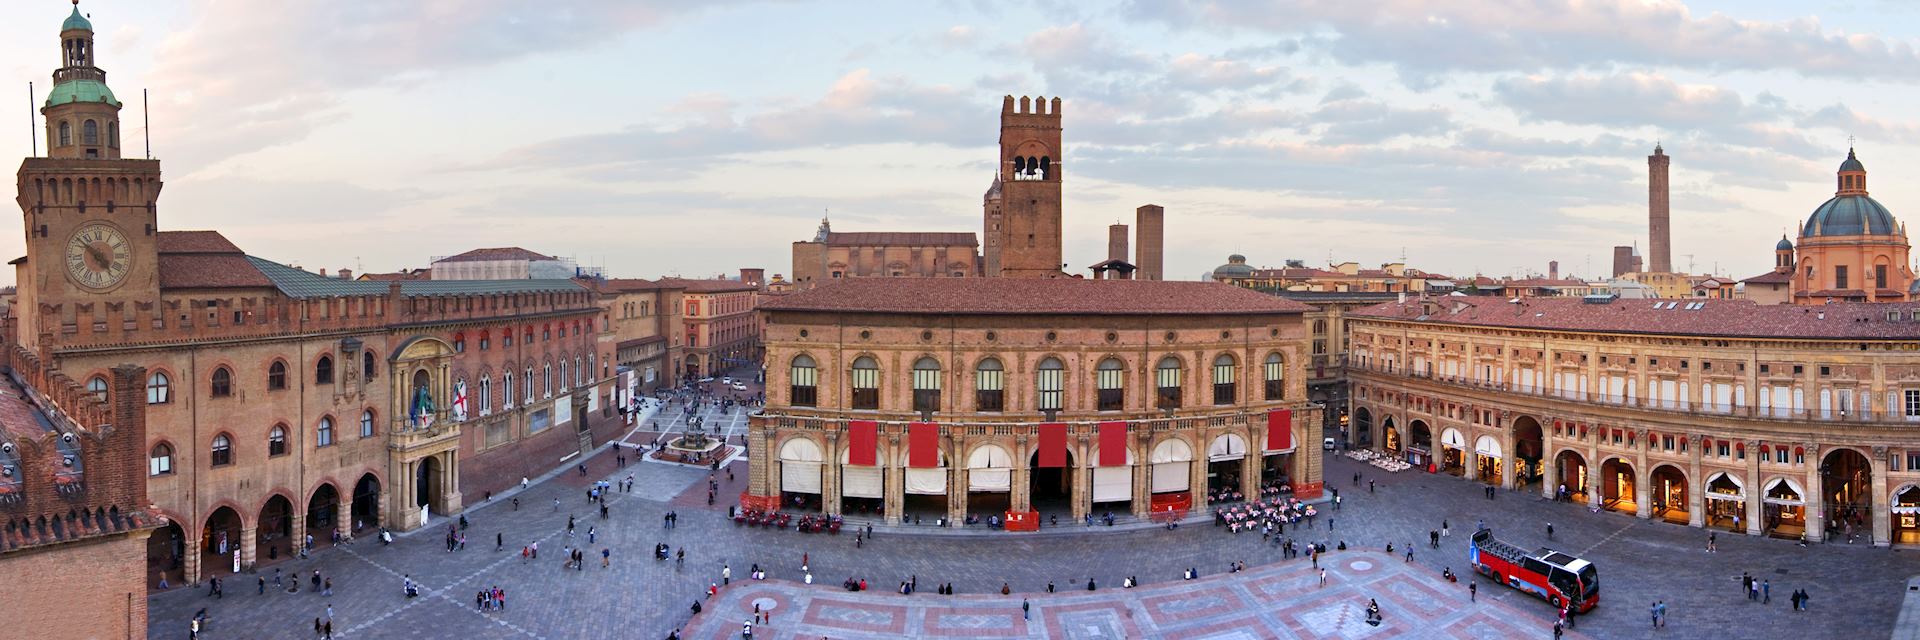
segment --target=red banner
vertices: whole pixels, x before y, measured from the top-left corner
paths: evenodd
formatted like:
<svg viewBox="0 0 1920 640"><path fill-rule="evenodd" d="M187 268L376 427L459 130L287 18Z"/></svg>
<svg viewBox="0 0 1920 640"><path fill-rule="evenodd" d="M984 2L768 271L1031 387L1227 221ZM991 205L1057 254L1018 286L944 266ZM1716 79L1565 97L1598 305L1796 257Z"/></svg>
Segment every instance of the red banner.
<svg viewBox="0 0 1920 640"><path fill-rule="evenodd" d="M937 424L916 422L909 425L909 468L935 468L939 466L939 453L938 442L939 428Z"/></svg>
<svg viewBox="0 0 1920 640"><path fill-rule="evenodd" d="M1098 466L1104 467L1125 466L1127 462L1127 446L1126 442L1127 426L1125 422L1103 422L1098 424L1098 439L1099 453Z"/></svg>
<svg viewBox="0 0 1920 640"><path fill-rule="evenodd" d="M848 464L860 466L877 466L877 423L873 421L850 421L848 425L849 437Z"/></svg>
<svg viewBox="0 0 1920 640"><path fill-rule="evenodd" d="M1067 455L1066 445L1067 425L1060 423L1044 423L1039 425L1038 456L1038 463L1040 468L1058 468L1065 467Z"/></svg>
<svg viewBox="0 0 1920 640"><path fill-rule="evenodd" d="M1291 409L1278 409L1268 411L1267 450L1272 451L1285 450L1293 448L1291 428L1292 424Z"/></svg>

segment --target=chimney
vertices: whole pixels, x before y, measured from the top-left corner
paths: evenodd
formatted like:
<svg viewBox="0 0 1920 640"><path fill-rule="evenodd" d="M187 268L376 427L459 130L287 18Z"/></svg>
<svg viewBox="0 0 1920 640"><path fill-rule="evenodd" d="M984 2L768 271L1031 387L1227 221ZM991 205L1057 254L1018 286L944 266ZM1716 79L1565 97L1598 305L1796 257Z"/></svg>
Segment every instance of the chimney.
<svg viewBox="0 0 1920 640"><path fill-rule="evenodd" d="M327 277L327 270L324 268L320 268L318 274L321 277Z"/></svg>
<svg viewBox="0 0 1920 640"><path fill-rule="evenodd" d="M1112 260L1127 261L1129 253L1128 248L1128 225L1117 223L1109 226L1109 234L1107 259Z"/></svg>
<svg viewBox="0 0 1920 640"><path fill-rule="evenodd" d="M1551 280L1559 280L1558 261L1549 261L1549 267L1548 278Z"/></svg>
<svg viewBox="0 0 1920 640"><path fill-rule="evenodd" d="M1135 279L1153 281L1161 280L1163 276L1164 208L1158 205L1148 204L1137 208L1135 258L1134 263L1138 270Z"/></svg>
<svg viewBox="0 0 1920 640"><path fill-rule="evenodd" d="M353 280L352 271L348 269L339 269L339 275L340 279L345 280Z"/></svg>
<svg viewBox="0 0 1920 640"><path fill-rule="evenodd" d="M1657 143L1653 155L1648 156L1649 176L1649 217L1650 247L1647 259L1649 272L1671 272L1670 249L1669 170L1670 160Z"/></svg>

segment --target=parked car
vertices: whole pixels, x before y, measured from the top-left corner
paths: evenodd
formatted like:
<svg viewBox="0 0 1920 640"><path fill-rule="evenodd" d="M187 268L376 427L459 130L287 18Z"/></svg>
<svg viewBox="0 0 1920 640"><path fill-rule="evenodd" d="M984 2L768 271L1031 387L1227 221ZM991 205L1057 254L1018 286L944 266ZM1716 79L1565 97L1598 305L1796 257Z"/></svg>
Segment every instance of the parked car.
<svg viewBox="0 0 1920 640"><path fill-rule="evenodd" d="M1328 437L1323 439L1323 450L1328 451L1334 451L1336 448L1335 438Z"/></svg>
<svg viewBox="0 0 1920 640"><path fill-rule="evenodd" d="M730 386L733 390L738 391L746 391L747 389L746 385L740 382L733 382Z"/></svg>

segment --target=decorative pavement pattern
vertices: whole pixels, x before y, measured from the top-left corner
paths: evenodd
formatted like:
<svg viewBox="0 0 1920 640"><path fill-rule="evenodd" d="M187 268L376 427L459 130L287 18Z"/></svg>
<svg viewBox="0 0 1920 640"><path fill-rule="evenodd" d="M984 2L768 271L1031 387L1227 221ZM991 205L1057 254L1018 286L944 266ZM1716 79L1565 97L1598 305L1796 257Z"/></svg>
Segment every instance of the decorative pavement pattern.
<svg viewBox="0 0 1920 640"><path fill-rule="evenodd" d="M1515 606L1493 600L1470 602L1465 591L1418 566L1377 551L1333 551L1322 560L1329 573L1326 587L1318 586L1318 573L1308 562L1293 562L1222 575L1130 589L1105 588L1091 593L1079 585L1054 594L980 595L900 595L895 591L846 592L833 585L807 585L781 580L736 583L720 592L682 631L687 640L737 638L758 607L768 617L754 628L756 638L832 638L838 640L959 637L976 638L1118 639L1123 638L1287 639L1436 638L1508 639L1540 636L1534 617ZM1369 597L1380 602L1384 620L1380 626L1367 625L1365 609ZM1023 595L1032 607L1026 618L1020 608ZM1571 631L1566 638L1588 637Z"/></svg>
<svg viewBox="0 0 1920 640"><path fill-rule="evenodd" d="M1330 554L1336 578L1324 591L1310 583L1308 559L1287 559L1255 533L1231 534L1200 521L1172 530L1144 525L1107 531L1069 526L1025 534L880 524L876 538L857 549L849 532L837 536L740 527L725 518L727 502L704 504L709 481L722 496L738 495L746 480L744 459L731 462L736 479L674 464L645 462L618 468L606 450L588 458L584 475L571 462L533 485L469 507L468 549L444 551L445 517L386 546L368 539L228 578L223 599L207 598L205 588L179 587L149 597L149 638L184 639L193 613L204 608L210 617L202 638L313 638L312 624L332 604L336 638L660 638L689 621L691 606L728 565L736 578L715 604L719 612L697 621L703 637L736 636L751 609L745 590L762 590L776 604L772 631L756 638L818 638L809 628L831 637L906 637L919 634L1049 638L1248 637L1550 637L1552 610L1543 602L1513 590L1481 584L1478 604L1465 604L1466 583L1438 583L1443 567L1465 574L1466 531L1482 518L1506 540L1525 547L1550 545L1596 562L1602 586L1600 607L1579 619L1579 631L1592 638L1777 638L1797 640L1887 638L1911 575L1920 574L1920 553L1840 544L1811 546L1720 532L1717 553L1705 553L1706 531L1541 500L1533 493L1501 491L1488 500L1477 483L1411 471L1392 475L1336 457L1328 462L1329 487L1342 490L1344 505L1290 536L1354 548ZM334 596L276 591L274 578L318 569L334 581ZM630 475L637 481L634 493L613 493L605 521L584 497L591 481ZM1768 580L1778 599L1765 604L1746 599L1739 585L1743 571ZM507 591L508 610L483 614L474 607L474 592L494 585ZM1377 628L1358 623L1365 596L1381 599L1387 623ZM590 550L585 570L563 570L560 561L569 542ZM687 553L685 565L651 559L649 549L661 541ZM1649 627L1648 606L1656 599L1669 604L1669 626L1656 632ZM1398 550L1415 542L1413 563L1379 560L1388 541ZM1791 612L1785 595L1803 587L1812 595L1811 611ZM874 591L856 595L836 588L848 576L868 579ZM1036 617L1031 622L1014 619L1021 593L1034 600ZM409 600L400 594L403 574L425 586L424 596ZM891 588L916 575L923 590L914 596L895 596ZM801 554L809 554L816 585L799 587ZM754 563L782 582L742 583ZM1425 540L1445 520L1453 531L1435 550ZM538 540L539 560L521 560L518 548ZM1377 481L1376 493L1350 481L1356 470ZM1220 577L1234 560L1247 562L1249 572ZM661 516L670 510L680 513L679 526L665 529ZM592 561L602 547L611 551L610 569ZM1117 589L1124 576L1138 576L1142 588ZM930 595L948 581L961 596ZM569 513L579 517L574 538L564 532ZM1202 580L1179 580L1188 567L1198 567ZM1016 592L1011 599L997 596L1003 582ZM1556 540L1544 536L1544 523L1555 523ZM1101 591L1085 593L1086 579L1096 579ZM1381 565L1358 572L1357 560ZM1050 581L1061 593L1042 594Z"/></svg>

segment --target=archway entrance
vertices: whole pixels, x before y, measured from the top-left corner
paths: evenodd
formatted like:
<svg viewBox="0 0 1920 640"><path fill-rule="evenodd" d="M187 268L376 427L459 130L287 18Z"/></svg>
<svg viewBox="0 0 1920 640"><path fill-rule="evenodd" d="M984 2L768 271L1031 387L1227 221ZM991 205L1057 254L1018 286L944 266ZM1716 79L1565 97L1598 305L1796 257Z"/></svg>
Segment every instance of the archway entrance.
<svg viewBox="0 0 1920 640"><path fill-rule="evenodd" d="M1364 449L1370 448L1374 442L1373 431L1373 422L1371 413L1366 407L1355 407L1353 417L1356 428L1352 431L1354 440L1348 443L1348 447Z"/></svg>
<svg viewBox="0 0 1920 640"><path fill-rule="evenodd" d="M1029 458L1029 510L1036 512L1042 518L1041 522L1051 522L1050 518L1068 514L1070 522L1073 509L1073 486L1076 460L1071 449L1065 453L1066 461L1063 467L1042 467L1037 449Z"/></svg>
<svg viewBox="0 0 1920 640"><path fill-rule="evenodd" d="M1555 461L1557 486L1555 490L1559 500L1584 503L1588 501L1588 477L1587 464L1582 455L1572 450L1564 450L1556 456Z"/></svg>
<svg viewBox="0 0 1920 640"><path fill-rule="evenodd" d="M240 553L242 525L241 517L231 508L222 506L209 515L202 531L199 551L202 555L201 562L201 577L234 573Z"/></svg>
<svg viewBox="0 0 1920 640"><path fill-rule="evenodd" d="M147 586L151 589L156 589L160 579L164 576L171 587L186 584L185 569L186 538L183 530L179 523L170 521L166 526L154 532L147 540Z"/></svg>
<svg viewBox="0 0 1920 640"><path fill-rule="evenodd" d="M1763 531L1770 536L1789 539L1800 539L1805 533L1805 492L1797 482L1789 478L1779 477L1768 482L1763 493Z"/></svg>
<svg viewBox="0 0 1920 640"><path fill-rule="evenodd" d="M1535 418L1522 415L1513 421L1514 465L1516 475L1514 480L1516 488L1530 488L1536 483L1540 482L1546 475L1543 463L1544 439L1542 426Z"/></svg>
<svg viewBox="0 0 1920 640"><path fill-rule="evenodd" d="M1652 515L1677 524L1690 524L1688 488L1684 472L1671 465L1660 465L1654 469L1650 478L1650 495L1648 499L1652 500Z"/></svg>
<svg viewBox="0 0 1920 640"><path fill-rule="evenodd" d="M1149 489L1152 494L1150 506L1152 513L1157 516L1162 513L1182 511L1192 508L1191 499L1190 478L1193 453L1186 441L1175 438L1170 438L1155 445L1149 456Z"/></svg>
<svg viewBox="0 0 1920 640"><path fill-rule="evenodd" d="M852 465L850 449L842 449L839 471L840 475L840 511L843 515L878 516L884 511L884 491L888 460L876 437L874 465ZM794 463L797 469L804 464L804 453L795 453ZM786 459L783 455L783 466Z"/></svg>
<svg viewBox="0 0 1920 640"><path fill-rule="evenodd" d="M353 495L352 512L354 535L359 535L361 529L368 527L377 527L381 525L380 498L380 482L373 474L369 473L362 476L356 484Z"/></svg>
<svg viewBox="0 0 1920 640"><path fill-rule="evenodd" d="M1891 506L1892 542L1898 544L1913 544L1920 543L1920 486L1909 484L1901 487L1895 491Z"/></svg>
<svg viewBox="0 0 1920 640"><path fill-rule="evenodd" d="M1246 500L1242 491L1242 475L1247 454L1247 445L1244 439L1234 434L1224 434L1215 438L1209 445L1207 469L1208 504Z"/></svg>
<svg viewBox="0 0 1920 640"><path fill-rule="evenodd" d="M332 535L338 530L338 520L340 495L331 483L326 483L317 488L309 499L305 521L307 535L312 535L315 549L331 546Z"/></svg>
<svg viewBox="0 0 1920 640"><path fill-rule="evenodd" d="M1856 450L1841 448L1826 454L1821 464L1822 492L1826 516L1825 525L1828 536L1843 535L1849 543L1862 533L1870 537L1868 522L1870 507L1871 468L1867 458Z"/></svg>
<svg viewBox="0 0 1920 640"><path fill-rule="evenodd" d="M1602 506L1607 509L1631 514L1637 512L1636 478L1635 471L1630 463L1620 458L1609 458L1604 461L1601 467L1601 484Z"/></svg>
<svg viewBox="0 0 1920 640"><path fill-rule="evenodd" d="M1703 495L1707 500L1706 526L1726 529L1737 532L1746 531L1739 524L1745 513L1744 483L1738 478L1725 472L1715 472L1708 479L1704 489Z"/></svg>
<svg viewBox="0 0 1920 640"><path fill-rule="evenodd" d="M811 440L799 437L788 439L781 447L778 456L780 464L781 509L805 510L806 509L819 509L823 474L823 457L819 446Z"/></svg>
<svg viewBox="0 0 1920 640"><path fill-rule="evenodd" d="M292 520L293 506L290 500L282 495L275 495L269 498L261 510L257 528L256 565L283 559L291 554L294 549Z"/></svg>
<svg viewBox="0 0 1920 640"><path fill-rule="evenodd" d="M1397 431L1392 416L1382 418L1382 439L1383 447L1389 457L1397 458L1400 454L1402 445L1400 435Z"/></svg>
<svg viewBox="0 0 1920 640"><path fill-rule="evenodd" d="M1475 453L1478 477L1484 483L1498 485L1502 484L1503 470L1503 461L1505 454L1499 440L1489 435L1482 435L1475 441Z"/></svg>
<svg viewBox="0 0 1920 640"><path fill-rule="evenodd" d="M1131 512L1133 496L1133 467L1137 462L1131 451L1127 450L1125 466L1092 467L1092 509L1090 513L1112 513L1125 514ZM1096 454L1095 463L1099 461Z"/></svg>
<svg viewBox="0 0 1920 640"><path fill-rule="evenodd" d="M970 514L980 514L979 518L984 521L990 518L1004 519L1006 512L1011 509L1011 490L1012 458L1005 448L993 444L976 447L968 456L968 492L967 509Z"/></svg>
<svg viewBox="0 0 1920 640"><path fill-rule="evenodd" d="M1457 477L1465 475L1467 460L1467 446L1464 436L1457 428L1447 428L1442 432L1439 444L1440 449L1437 461L1437 465L1440 471Z"/></svg>
<svg viewBox="0 0 1920 640"><path fill-rule="evenodd" d="M925 517L934 519L945 518L949 512L948 497L949 461L944 451L940 451L937 456L937 466L933 468L909 468L904 470L904 515Z"/></svg>
<svg viewBox="0 0 1920 640"><path fill-rule="evenodd" d="M443 490L441 480L442 475L437 457L430 456L420 459L416 464L414 508L426 506L430 512L438 502Z"/></svg>
<svg viewBox="0 0 1920 640"><path fill-rule="evenodd" d="M1430 461L1433 444L1432 430L1423 420L1416 419L1409 422L1409 429L1410 441L1406 450L1405 461L1417 468L1425 468Z"/></svg>

